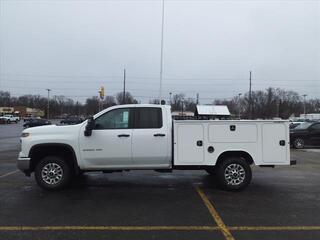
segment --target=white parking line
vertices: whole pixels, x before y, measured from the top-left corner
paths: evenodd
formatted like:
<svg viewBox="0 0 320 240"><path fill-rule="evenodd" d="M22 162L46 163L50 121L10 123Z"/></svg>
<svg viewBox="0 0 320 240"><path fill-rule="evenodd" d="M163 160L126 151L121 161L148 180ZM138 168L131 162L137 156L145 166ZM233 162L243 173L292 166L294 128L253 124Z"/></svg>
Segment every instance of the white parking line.
<svg viewBox="0 0 320 240"><path fill-rule="evenodd" d="M0 176L0 178L3 178L10 175L17 173L19 170L15 170L15 171L10 172Z"/></svg>
<svg viewBox="0 0 320 240"><path fill-rule="evenodd" d="M303 151L307 152L311 152L320 153L320 149L303 149Z"/></svg>

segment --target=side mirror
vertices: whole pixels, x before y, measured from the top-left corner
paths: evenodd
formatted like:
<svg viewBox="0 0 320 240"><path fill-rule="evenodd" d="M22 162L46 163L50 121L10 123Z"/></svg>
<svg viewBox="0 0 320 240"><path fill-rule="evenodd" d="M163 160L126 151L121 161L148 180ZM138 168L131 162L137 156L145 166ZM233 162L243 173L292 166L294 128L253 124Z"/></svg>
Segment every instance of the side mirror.
<svg viewBox="0 0 320 240"><path fill-rule="evenodd" d="M92 130L94 129L95 125L95 121L93 117L89 117L91 118L88 118L86 127L85 128L84 135L87 136L87 137L92 135Z"/></svg>

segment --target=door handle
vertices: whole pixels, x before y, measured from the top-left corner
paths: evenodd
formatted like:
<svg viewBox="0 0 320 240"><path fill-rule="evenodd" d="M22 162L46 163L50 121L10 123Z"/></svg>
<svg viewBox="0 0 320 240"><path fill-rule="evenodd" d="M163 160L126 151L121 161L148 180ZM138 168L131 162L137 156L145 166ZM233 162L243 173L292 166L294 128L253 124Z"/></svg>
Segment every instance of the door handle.
<svg viewBox="0 0 320 240"><path fill-rule="evenodd" d="M156 137L164 137L166 135L164 134L158 133L153 135Z"/></svg>
<svg viewBox="0 0 320 240"><path fill-rule="evenodd" d="M118 135L118 137L129 137L131 135L127 134L122 134Z"/></svg>

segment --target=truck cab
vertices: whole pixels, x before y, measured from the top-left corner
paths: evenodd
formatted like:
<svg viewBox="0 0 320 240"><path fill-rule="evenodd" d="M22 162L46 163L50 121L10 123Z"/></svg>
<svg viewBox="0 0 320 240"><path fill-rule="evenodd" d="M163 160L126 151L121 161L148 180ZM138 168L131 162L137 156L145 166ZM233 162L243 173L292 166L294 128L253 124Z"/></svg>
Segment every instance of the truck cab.
<svg viewBox="0 0 320 240"><path fill-rule="evenodd" d="M100 169L139 169L170 168L172 160L171 154L172 138L172 124L170 107L166 106L152 105L123 105L110 108L98 114L91 119L94 121L89 137L83 134L89 126L85 123L80 127L79 142L80 158L79 165L82 169L91 170Z"/></svg>

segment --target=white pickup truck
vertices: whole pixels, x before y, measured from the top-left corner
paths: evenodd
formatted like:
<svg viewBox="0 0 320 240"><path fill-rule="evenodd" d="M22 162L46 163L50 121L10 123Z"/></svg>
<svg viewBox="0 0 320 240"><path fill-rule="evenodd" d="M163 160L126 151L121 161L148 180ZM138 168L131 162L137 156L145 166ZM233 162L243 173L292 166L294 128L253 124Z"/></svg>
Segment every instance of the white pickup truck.
<svg viewBox="0 0 320 240"><path fill-rule="evenodd" d="M12 114L8 114L6 115L0 116L0 120L6 123L10 123L14 122L17 123L21 120L20 119L18 116L10 115Z"/></svg>
<svg viewBox="0 0 320 240"><path fill-rule="evenodd" d="M168 172L174 169L205 170L210 174L214 174L220 186L228 190L237 190L242 189L250 183L252 174L250 165L269 166L295 164L290 161L289 126L289 121L252 121L248 120L236 121L188 120L172 121L170 106L162 105L138 104L136 105L123 105L111 107L102 111L80 124L69 126L57 126L53 125L37 127L24 130L21 136L21 151L18 158L18 168L29 176L34 171L36 181L42 188L54 190L65 187L72 176L88 171L99 171L108 172L126 170L140 170L147 169Z"/></svg>

